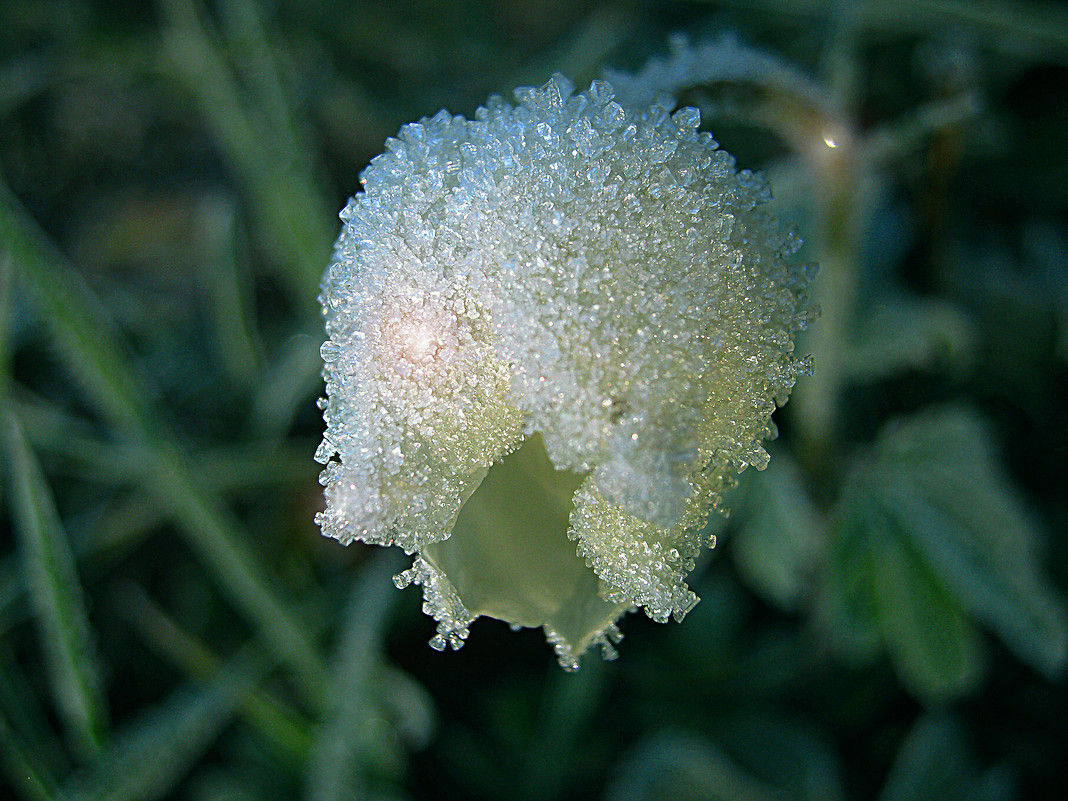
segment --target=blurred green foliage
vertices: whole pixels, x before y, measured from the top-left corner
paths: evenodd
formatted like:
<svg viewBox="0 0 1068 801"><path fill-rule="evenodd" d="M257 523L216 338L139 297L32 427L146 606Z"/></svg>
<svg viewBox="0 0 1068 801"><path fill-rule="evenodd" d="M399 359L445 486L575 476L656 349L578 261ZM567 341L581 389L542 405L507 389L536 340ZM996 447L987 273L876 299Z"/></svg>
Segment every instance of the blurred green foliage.
<svg viewBox="0 0 1068 801"><path fill-rule="evenodd" d="M1053 3L887 0L850 4L815 0L334 2L158 0L157 4L2 0L0 39L0 712L0 796L22 798L944 799L1057 799L1068 784L1068 633L1064 597L1068 581L1068 197L1068 13ZM707 125L742 164L771 174L779 215L795 224L822 271L817 297L824 313L801 346L815 353L815 371L782 413L770 468L741 476L719 543L694 582L703 601L680 626L627 618L621 660L562 674L538 631L514 633L487 620L459 653L433 653L415 591L397 592L388 578L405 567L386 553L322 540L315 529L320 325L314 295L336 231L334 212L358 186L358 173L400 124L445 108L469 115L487 96L561 71L586 82L607 65L636 70L678 31L698 40L726 30L776 56L833 100L822 113L846 132L829 162L824 131L758 85L696 87Z"/></svg>

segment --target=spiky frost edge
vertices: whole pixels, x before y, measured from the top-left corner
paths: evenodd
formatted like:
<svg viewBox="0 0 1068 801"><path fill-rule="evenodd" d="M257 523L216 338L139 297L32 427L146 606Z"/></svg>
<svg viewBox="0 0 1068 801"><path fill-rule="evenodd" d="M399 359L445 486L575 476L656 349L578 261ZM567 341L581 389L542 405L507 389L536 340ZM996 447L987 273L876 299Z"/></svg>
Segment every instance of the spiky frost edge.
<svg viewBox="0 0 1068 801"><path fill-rule="evenodd" d="M445 573L417 554L412 567L394 576L393 581L398 590L414 584L422 587L423 599L422 611L437 622L437 633L428 641L431 647L440 652L449 647L457 651L463 646L470 633L470 625L481 616L470 613ZM609 662L619 656L614 646L623 640L623 635L617 625L622 616L634 610L633 605L622 609L600 629L573 646L560 634L546 624L542 626L547 641L553 648L560 666L569 673L579 669L581 656L594 646L600 646L602 658Z"/></svg>

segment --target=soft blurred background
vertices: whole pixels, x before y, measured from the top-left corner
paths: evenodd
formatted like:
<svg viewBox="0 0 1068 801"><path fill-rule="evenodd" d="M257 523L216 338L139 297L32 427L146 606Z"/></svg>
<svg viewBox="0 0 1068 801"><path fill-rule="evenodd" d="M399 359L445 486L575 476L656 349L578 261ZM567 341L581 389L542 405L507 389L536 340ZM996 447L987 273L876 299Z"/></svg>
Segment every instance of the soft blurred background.
<svg viewBox="0 0 1068 801"><path fill-rule="evenodd" d="M293 0L0 0L0 743L0 797L27 799L676 799L789 800L1058 799L1068 787L1068 633L1064 598L1068 583L1068 12L1060 3L980 0L670 2L603 0L300 3ZM769 469L742 474L716 548L692 576L702 602L681 625L627 616L618 662L588 656L577 674L563 674L540 632L479 620L462 651L435 653L417 589L397 591L389 578L405 566L399 555L322 539L311 521L322 500L313 455L321 433L317 286L338 228L336 212L358 187L358 174L401 124L444 108L470 115L487 96L566 72L582 86L608 66L636 71L680 32L698 42L727 32L767 55L762 73L695 86L682 100L703 106L705 124L744 167L766 171L775 185L777 214L796 228L822 270L816 298L824 313L800 345L816 362L783 411Z"/></svg>

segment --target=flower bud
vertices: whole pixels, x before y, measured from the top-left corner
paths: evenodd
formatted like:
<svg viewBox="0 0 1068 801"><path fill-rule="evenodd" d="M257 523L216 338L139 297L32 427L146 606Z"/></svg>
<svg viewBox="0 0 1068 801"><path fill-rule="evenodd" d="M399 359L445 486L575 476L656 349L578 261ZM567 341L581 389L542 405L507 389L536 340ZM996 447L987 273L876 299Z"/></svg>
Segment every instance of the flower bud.
<svg viewBox="0 0 1068 801"><path fill-rule="evenodd" d="M700 131L695 109L624 108L604 80L577 94L566 79L558 75L540 89L519 88L514 105L494 97L469 120L444 112L404 127L362 174L363 188L341 213L344 224L321 293L329 341L323 346L327 428L316 458L325 463L326 510L316 518L326 536L401 547L416 558L397 584L422 584L426 611L439 622L434 647L460 646L473 619L486 614L519 626L542 626L566 668L594 642L610 650L619 616L638 605L654 620L681 619L698 600L685 581L702 546L705 519L741 468L765 466L771 414L806 367L792 352L809 272L784 260L797 246L759 207L768 189Z"/></svg>

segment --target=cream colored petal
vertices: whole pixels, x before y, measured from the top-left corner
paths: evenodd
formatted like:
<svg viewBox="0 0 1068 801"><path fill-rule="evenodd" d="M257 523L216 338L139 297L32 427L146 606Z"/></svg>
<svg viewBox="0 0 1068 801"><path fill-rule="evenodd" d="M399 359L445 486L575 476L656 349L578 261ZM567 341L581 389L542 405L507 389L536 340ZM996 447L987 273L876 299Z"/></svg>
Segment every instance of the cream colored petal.
<svg viewBox="0 0 1068 801"><path fill-rule="evenodd" d="M439 573L437 582L447 581L471 619L486 615L516 626L548 628L558 636L561 645L571 657L582 653L632 604L608 601L603 597L604 585L577 554L567 535L573 493L582 481L582 476L552 468L540 436L534 435L498 464L494 466L461 511L449 539L423 546L420 556Z"/></svg>

